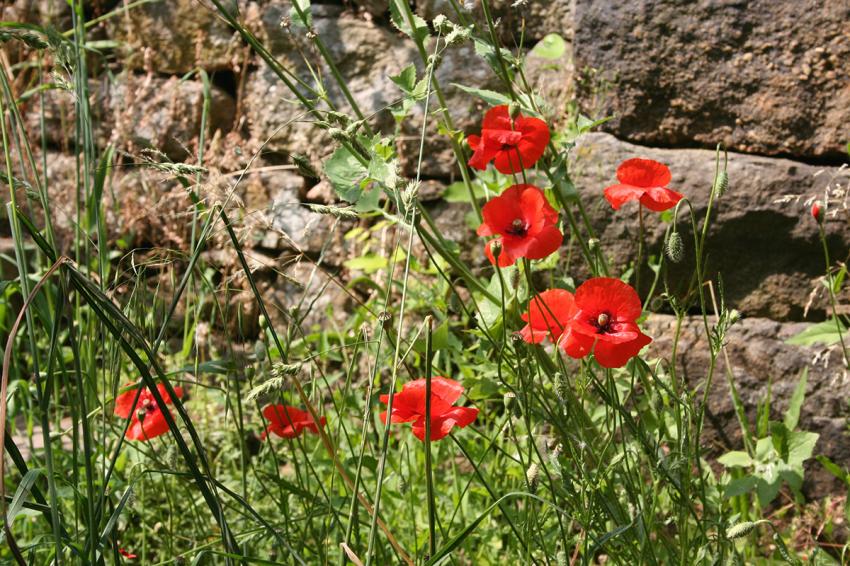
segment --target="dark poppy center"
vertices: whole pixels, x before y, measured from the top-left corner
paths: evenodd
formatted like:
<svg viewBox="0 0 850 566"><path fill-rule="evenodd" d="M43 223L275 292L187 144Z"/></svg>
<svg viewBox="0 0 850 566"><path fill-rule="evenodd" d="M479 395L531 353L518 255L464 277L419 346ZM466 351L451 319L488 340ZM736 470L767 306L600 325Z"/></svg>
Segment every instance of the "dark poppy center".
<svg viewBox="0 0 850 566"><path fill-rule="evenodd" d="M501 147L502 152L503 151L509 151L515 149L516 146L513 144L503 143Z"/></svg>
<svg viewBox="0 0 850 566"><path fill-rule="evenodd" d="M525 236L527 232L527 226L524 220L518 218L513 220L506 232L511 235L518 236Z"/></svg>
<svg viewBox="0 0 850 566"><path fill-rule="evenodd" d="M610 332L611 318L609 314L605 312L598 314L596 321L594 323L597 329L597 332L601 334Z"/></svg>

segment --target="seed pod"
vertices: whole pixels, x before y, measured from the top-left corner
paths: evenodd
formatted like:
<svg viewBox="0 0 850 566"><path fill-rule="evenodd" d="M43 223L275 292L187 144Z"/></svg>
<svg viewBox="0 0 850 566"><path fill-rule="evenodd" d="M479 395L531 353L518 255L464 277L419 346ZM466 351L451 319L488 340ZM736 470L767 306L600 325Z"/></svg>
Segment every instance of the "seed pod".
<svg viewBox="0 0 850 566"><path fill-rule="evenodd" d="M716 197L720 197L724 195L728 188L729 179L728 178L728 173L724 170L719 173L715 181L713 189Z"/></svg>
<svg viewBox="0 0 850 566"><path fill-rule="evenodd" d="M683 259L684 251L684 243L681 236L677 231L672 231L669 236L665 246L665 253L669 260L674 263L679 263Z"/></svg>

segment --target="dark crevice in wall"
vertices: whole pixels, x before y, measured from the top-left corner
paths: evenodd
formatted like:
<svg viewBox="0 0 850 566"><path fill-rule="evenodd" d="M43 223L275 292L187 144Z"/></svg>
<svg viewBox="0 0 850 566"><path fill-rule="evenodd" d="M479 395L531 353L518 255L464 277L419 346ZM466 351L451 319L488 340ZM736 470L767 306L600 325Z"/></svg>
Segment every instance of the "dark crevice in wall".
<svg viewBox="0 0 850 566"><path fill-rule="evenodd" d="M742 151L738 148L727 148L730 154L734 153L743 155L761 157L772 159L788 159L806 165L818 167L839 167L846 164L850 164L850 156L846 153L838 152L824 155L814 156L799 155L786 152L779 152L772 154ZM663 144L657 144L649 145L632 139L628 136L620 136L610 132L605 132L624 142L642 147L658 149L680 150L689 149L715 150L717 146L704 144L691 139L689 143Z"/></svg>

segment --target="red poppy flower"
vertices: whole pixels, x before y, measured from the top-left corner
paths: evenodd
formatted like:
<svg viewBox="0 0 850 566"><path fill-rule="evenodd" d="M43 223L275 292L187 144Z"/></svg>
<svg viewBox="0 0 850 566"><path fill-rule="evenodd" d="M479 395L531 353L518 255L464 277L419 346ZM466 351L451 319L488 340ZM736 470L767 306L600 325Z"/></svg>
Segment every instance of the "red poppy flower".
<svg viewBox="0 0 850 566"><path fill-rule="evenodd" d="M136 554L131 553L124 549L119 547L118 552L124 557L131 560L137 558Z"/></svg>
<svg viewBox="0 0 850 566"><path fill-rule="evenodd" d="M122 393L116 398L114 414L125 419L130 418L131 422L125 436L131 440L148 440L169 432L168 424L162 412L157 404L151 391L147 387L142 391L136 404L132 405L139 388L135 388ZM156 388L166 404L171 404L172 400L164 385L160 383ZM183 398L183 388L178 386L173 388L178 398Z"/></svg>
<svg viewBox="0 0 850 566"><path fill-rule="evenodd" d="M600 365L607 368L622 367L645 346L653 340L641 332L636 323L642 311L640 298L632 287L618 279L610 278L595 278L587 281L578 288L575 295L576 314L570 322L569 331L562 337L561 346L567 354L574 358L581 358L592 352Z"/></svg>
<svg viewBox="0 0 850 566"><path fill-rule="evenodd" d="M563 289L551 289L533 297L530 302L528 312L522 315L522 320L528 323L518 332L526 343L541 343L547 336L552 342L557 343L563 334L569 327L570 321L575 315L577 311L573 294Z"/></svg>
<svg viewBox="0 0 850 566"><path fill-rule="evenodd" d="M811 210L811 215L817 222L821 222L821 207L819 201L815 201L812 205Z"/></svg>
<svg viewBox="0 0 850 566"><path fill-rule="evenodd" d="M521 184L509 187L500 195L487 202L482 209L483 221L476 232L481 236L500 236L485 246L485 252L492 264L496 263L491 247L493 241L500 241L502 246L498 261L500 267L512 266L518 258L539 259L545 258L559 248L563 240L563 235L557 226L558 214L548 202L542 190L532 185Z"/></svg>
<svg viewBox="0 0 850 566"><path fill-rule="evenodd" d="M270 423L266 430L262 435L263 440L267 437L268 433L272 432L280 437L287 438L293 438L299 436L304 429L314 433L318 433L318 426L324 427L326 423L326 418L321 416L319 425L316 424L309 412L301 410L295 407L279 404L275 405L268 405L263 409L262 414Z"/></svg>
<svg viewBox="0 0 850 566"><path fill-rule="evenodd" d="M621 163L617 170L617 177L620 183L607 187L604 192L606 198L616 211L625 203L632 200L637 200L644 206L654 211L659 212L672 208L682 199L684 195L665 187L671 180L671 173L667 166L657 161L637 158L632 158Z"/></svg>
<svg viewBox="0 0 850 566"><path fill-rule="evenodd" d="M507 104L491 108L486 114L482 124L481 135L470 135L467 139L473 154L468 163L470 167L481 170L485 170L489 162L493 160L497 170L504 174L512 174L531 167L538 161L543 154L550 138L549 128L545 122L537 118L524 116L520 113L512 122Z"/></svg>
<svg viewBox="0 0 850 566"><path fill-rule="evenodd" d="M478 415L478 408L458 407L453 405L464 392L464 387L455 381L444 377L434 376L431 385L431 440L441 440L456 426L463 428L472 423ZM396 423L412 422L412 429L415 436L423 442L425 437L425 397L426 379L418 379L405 384L401 391L393 395L391 422ZM387 404L389 399L389 395L380 395L380 402ZM383 411L379 417L387 425L387 412Z"/></svg>

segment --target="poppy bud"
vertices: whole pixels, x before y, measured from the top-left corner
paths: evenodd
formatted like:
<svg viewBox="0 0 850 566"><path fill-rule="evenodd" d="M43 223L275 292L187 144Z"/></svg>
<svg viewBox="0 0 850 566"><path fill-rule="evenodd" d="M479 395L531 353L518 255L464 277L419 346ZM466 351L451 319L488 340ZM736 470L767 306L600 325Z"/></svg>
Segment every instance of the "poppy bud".
<svg viewBox="0 0 850 566"><path fill-rule="evenodd" d="M262 329L266 329L268 326L268 322L265 316L261 314L258 318L258 326Z"/></svg>
<svg viewBox="0 0 850 566"><path fill-rule="evenodd" d="M387 311L382 311L378 316L378 321L384 328L388 328L390 326L392 319L392 315Z"/></svg>
<svg viewBox="0 0 850 566"><path fill-rule="evenodd" d="M519 116L520 112L520 107L518 103L513 100L509 105L509 114L511 119L514 120Z"/></svg>
<svg viewBox="0 0 850 566"><path fill-rule="evenodd" d="M592 238L588 240L587 244L590 251L595 251L599 246L600 241L596 238Z"/></svg>
<svg viewBox="0 0 850 566"><path fill-rule="evenodd" d="M811 210L811 214L814 219L819 223L822 221L820 201L815 201L812 205Z"/></svg>
<svg viewBox="0 0 850 566"><path fill-rule="evenodd" d="M503 397L503 401L505 408L507 412L516 414L518 417L521 413L520 409L516 395L512 392L506 392Z"/></svg>
<svg viewBox="0 0 850 566"><path fill-rule="evenodd" d="M536 493L538 485L539 475L539 467L536 462L532 462L528 468L526 472L526 477L529 487L531 494Z"/></svg>
<svg viewBox="0 0 850 566"><path fill-rule="evenodd" d="M409 485L405 477L400 475L398 481L398 488L399 494L404 495L405 495L408 489Z"/></svg>
<svg viewBox="0 0 850 566"><path fill-rule="evenodd" d="M490 243L490 250L493 256L496 261L496 265L498 265L498 259L501 254L502 250L502 244L500 240L495 240Z"/></svg>
<svg viewBox="0 0 850 566"><path fill-rule="evenodd" d="M682 237L678 232L675 231L670 233L664 249L665 253L670 261L674 263L678 263L682 260L684 252L684 245Z"/></svg>
<svg viewBox="0 0 850 566"><path fill-rule="evenodd" d="M715 181L713 189L716 197L720 197L724 195L728 188L728 173L724 170L719 173Z"/></svg>
<svg viewBox="0 0 850 566"><path fill-rule="evenodd" d="M555 375L556 386L559 397L564 401L568 396L569 389L570 385L565 375L558 371Z"/></svg>

